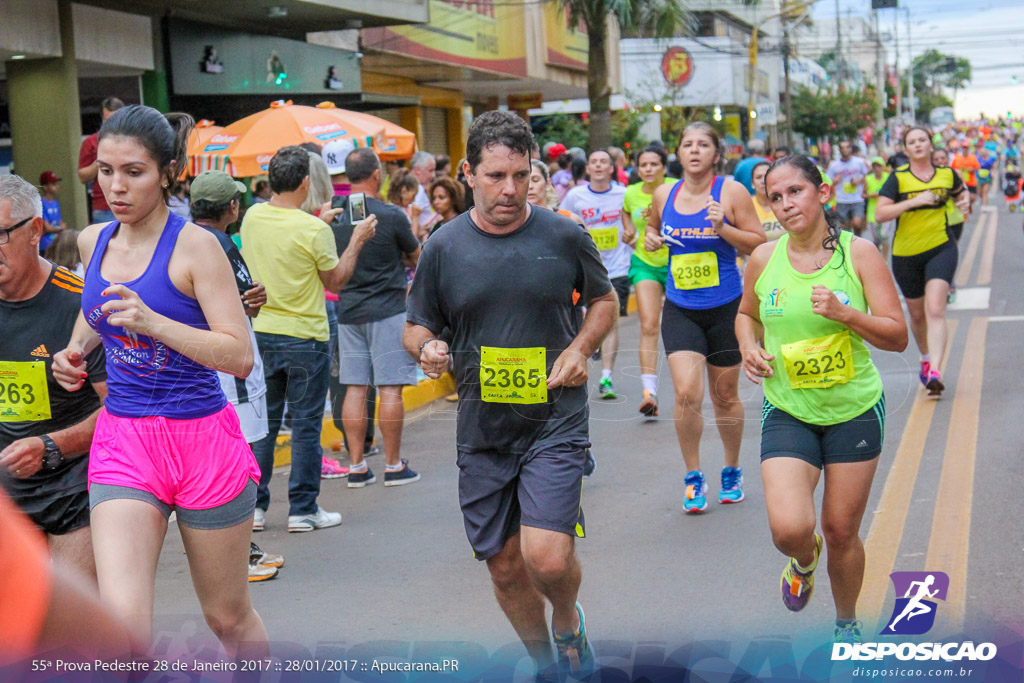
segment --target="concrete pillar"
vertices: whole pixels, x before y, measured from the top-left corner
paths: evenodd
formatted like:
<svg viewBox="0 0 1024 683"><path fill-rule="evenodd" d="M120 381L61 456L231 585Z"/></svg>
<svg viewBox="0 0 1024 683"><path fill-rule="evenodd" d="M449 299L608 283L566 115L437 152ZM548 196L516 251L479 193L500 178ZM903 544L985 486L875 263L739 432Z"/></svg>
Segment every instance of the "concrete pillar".
<svg viewBox="0 0 1024 683"><path fill-rule="evenodd" d="M59 11L62 56L57 58L16 60L6 62L13 159L16 173L36 185L41 171L52 170L63 179L59 196L63 217L69 227L81 229L89 224L85 192L77 177L78 158L82 135L81 128L77 69L75 55L71 1L60 0Z"/></svg>
<svg viewBox="0 0 1024 683"><path fill-rule="evenodd" d="M456 166L461 158L465 157L466 151L466 130L464 122L464 115L462 107L446 108L447 118L448 148L448 154L452 161L452 165L453 171L457 173Z"/></svg>
<svg viewBox="0 0 1024 683"><path fill-rule="evenodd" d="M420 106L412 106L408 107L403 107L399 109L400 120L399 125L409 131L414 133L416 137L418 150L422 150L423 135L422 118L422 112Z"/></svg>

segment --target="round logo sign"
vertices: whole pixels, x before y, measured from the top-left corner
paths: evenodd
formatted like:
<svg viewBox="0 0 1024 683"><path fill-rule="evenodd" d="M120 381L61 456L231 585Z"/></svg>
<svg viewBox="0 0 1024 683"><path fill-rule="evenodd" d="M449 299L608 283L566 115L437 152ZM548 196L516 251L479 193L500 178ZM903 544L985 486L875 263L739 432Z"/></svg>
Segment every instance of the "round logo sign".
<svg viewBox="0 0 1024 683"><path fill-rule="evenodd" d="M662 58L661 67L662 74L668 83L678 86L684 86L691 80L694 68L693 58L688 51L681 47L674 46L667 49Z"/></svg>

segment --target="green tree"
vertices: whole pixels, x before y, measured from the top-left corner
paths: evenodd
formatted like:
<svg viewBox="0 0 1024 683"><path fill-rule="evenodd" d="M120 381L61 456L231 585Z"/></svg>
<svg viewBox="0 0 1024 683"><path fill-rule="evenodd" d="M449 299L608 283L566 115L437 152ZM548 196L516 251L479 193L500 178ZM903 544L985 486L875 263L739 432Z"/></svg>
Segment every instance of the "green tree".
<svg viewBox="0 0 1024 683"><path fill-rule="evenodd" d="M943 87L952 89L956 91L970 81L972 77L971 63L968 59L944 54L934 49L930 49L913 59L914 84L915 92L924 92L929 91L938 93Z"/></svg>
<svg viewBox="0 0 1024 683"><path fill-rule="evenodd" d="M593 148L607 146L612 143L612 130L610 104L612 89L610 84L607 51L609 18L616 20L624 33L653 37L672 37L688 30L688 14L680 0L555 0L559 7L567 11L570 24L574 25L582 21L587 30L589 47L588 60L588 96L590 103L590 135ZM758 0L743 0L745 4L753 4Z"/></svg>
<svg viewBox="0 0 1024 683"><path fill-rule="evenodd" d="M858 90L850 90L839 88L833 91L820 89L816 92L803 87L792 97L793 129L806 136L819 139L827 136L834 139L852 137L865 127L872 126L880 103L874 88L868 86Z"/></svg>
<svg viewBox="0 0 1024 683"><path fill-rule="evenodd" d="M969 59L943 54L932 48L913 59L913 74L915 95L918 99L916 113L919 120L927 121L931 111L937 107L952 106L956 95L956 91L970 81L972 77L971 65ZM952 98L946 95L943 88L950 88L954 91ZM902 84L906 85L905 77Z"/></svg>
<svg viewBox="0 0 1024 683"><path fill-rule="evenodd" d="M538 145L542 147L548 142L555 142L563 144L568 148L579 147L586 150L589 145L589 134L588 125L578 115L558 113L544 118L537 117L538 120L534 122L536 128L544 127L542 131L535 134Z"/></svg>
<svg viewBox="0 0 1024 683"><path fill-rule="evenodd" d="M638 109L628 108L613 113L611 119L611 126L612 144L623 149L635 150L644 146L649 141L640 137L640 129L645 121L646 115Z"/></svg>

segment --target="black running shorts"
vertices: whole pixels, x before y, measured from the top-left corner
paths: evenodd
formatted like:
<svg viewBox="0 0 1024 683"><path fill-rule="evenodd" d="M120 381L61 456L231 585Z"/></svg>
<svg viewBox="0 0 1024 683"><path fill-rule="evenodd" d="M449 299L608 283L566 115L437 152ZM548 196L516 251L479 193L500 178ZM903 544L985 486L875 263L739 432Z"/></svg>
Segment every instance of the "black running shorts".
<svg viewBox="0 0 1024 683"><path fill-rule="evenodd" d="M948 226L949 233L956 242L959 243L961 239L964 227L964 223L962 222L957 224Z"/></svg>
<svg viewBox="0 0 1024 683"><path fill-rule="evenodd" d="M52 535L63 535L89 526L90 516L89 495L87 491L60 491L51 493L40 493L28 499L16 499L19 504L24 504L24 509L33 523L46 533Z"/></svg>
<svg viewBox="0 0 1024 683"><path fill-rule="evenodd" d="M663 310L661 329L666 356L679 351L691 351L704 355L709 365L720 367L730 367L740 364L742 359L735 333L735 323L741 296L732 301L717 307L706 309L689 309L683 308L666 299Z"/></svg>
<svg viewBox="0 0 1024 683"><path fill-rule="evenodd" d="M791 457L806 461L821 470L824 465L835 463L871 461L881 453L884 438L885 401L884 394L877 403L860 415L850 420L833 425L823 426L811 424L798 419L764 399L762 417L761 460L778 457Z"/></svg>
<svg viewBox="0 0 1024 683"><path fill-rule="evenodd" d="M619 303L619 309L620 317L626 317L628 314L628 303L630 292L630 281L628 276L611 278L611 283L618 297Z"/></svg>
<svg viewBox="0 0 1024 683"><path fill-rule="evenodd" d="M892 269L895 280L906 299L916 299L924 296L926 283L930 280L940 279L952 284L958 261L958 248L955 240L949 239L945 243L922 253L911 256L892 256Z"/></svg>
<svg viewBox="0 0 1024 683"><path fill-rule="evenodd" d="M581 505L582 483L585 454L590 442L551 445L519 455L495 451L459 451L457 461L459 468L459 497L468 539L478 560L486 560L500 552L508 540L524 526L560 532L575 537L584 537L584 517Z"/></svg>

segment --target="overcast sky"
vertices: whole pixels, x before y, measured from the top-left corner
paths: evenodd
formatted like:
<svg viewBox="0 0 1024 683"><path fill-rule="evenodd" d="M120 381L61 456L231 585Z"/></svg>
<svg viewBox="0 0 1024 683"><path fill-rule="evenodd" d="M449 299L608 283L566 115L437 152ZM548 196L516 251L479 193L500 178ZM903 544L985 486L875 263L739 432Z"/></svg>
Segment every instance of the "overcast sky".
<svg viewBox="0 0 1024 683"><path fill-rule="evenodd" d="M899 9L898 36L901 68L907 68L909 46L915 56L931 48L946 54L964 57L970 60L974 72L972 82L958 94L956 104L958 116L974 116L980 111L993 115L1013 111L1015 115L1024 115L1024 0L899 0L900 7L909 9L911 41L908 47L907 13ZM871 18L871 0L838 0L840 15L852 14ZM814 9L815 22L836 21L836 0L818 0ZM891 40L894 30L894 9L879 10L880 33L885 37L888 33L889 60L893 53ZM1012 76L1017 76L1019 84L1013 85Z"/></svg>

